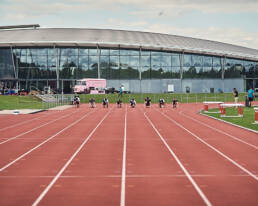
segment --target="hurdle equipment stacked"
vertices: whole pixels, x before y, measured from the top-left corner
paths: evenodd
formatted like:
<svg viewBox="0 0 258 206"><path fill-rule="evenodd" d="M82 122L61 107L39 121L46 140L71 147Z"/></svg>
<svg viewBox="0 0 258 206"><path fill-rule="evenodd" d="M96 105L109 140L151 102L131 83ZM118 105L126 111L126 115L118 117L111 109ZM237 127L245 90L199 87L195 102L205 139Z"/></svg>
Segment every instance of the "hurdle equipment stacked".
<svg viewBox="0 0 258 206"><path fill-rule="evenodd" d="M258 107L255 107L254 109L255 115L255 119L254 124L258 124Z"/></svg>
<svg viewBox="0 0 258 206"><path fill-rule="evenodd" d="M243 109L244 105L242 104L220 104L220 111L221 115L219 116L224 117L243 117ZM226 108L228 107L237 107L238 109L238 115L232 116L227 116L226 113Z"/></svg>
<svg viewBox="0 0 258 206"><path fill-rule="evenodd" d="M205 101L204 103L203 101L204 107L204 112L207 113L220 113L218 112L209 112L208 109L208 105L211 104L218 104L219 108L221 103L222 104L225 102L213 101Z"/></svg>

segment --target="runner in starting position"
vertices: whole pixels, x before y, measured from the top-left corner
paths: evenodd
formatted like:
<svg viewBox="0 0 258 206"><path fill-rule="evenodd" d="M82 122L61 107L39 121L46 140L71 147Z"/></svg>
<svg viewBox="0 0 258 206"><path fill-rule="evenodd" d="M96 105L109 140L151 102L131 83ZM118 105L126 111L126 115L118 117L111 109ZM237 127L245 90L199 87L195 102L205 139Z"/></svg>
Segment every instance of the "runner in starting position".
<svg viewBox="0 0 258 206"><path fill-rule="evenodd" d="M173 108L176 108L178 104L178 100L175 98L173 98L172 103Z"/></svg>
<svg viewBox="0 0 258 206"><path fill-rule="evenodd" d="M74 99L74 100L73 104L78 108L79 108L80 100L79 96L75 96Z"/></svg>
<svg viewBox="0 0 258 206"><path fill-rule="evenodd" d="M109 99L105 98L103 100L103 108L106 108L104 107L108 108L108 100Z"/></svg>
<svg viewBox="0 0 258 206"><path fill-rule="evenodd" d="M93 98L92 97L89 101L90 106L91 108L95 108L96 107L95 103L95 99Z"/></svg>
<svg viewBox="0 0 258 206"><path fill-rule="evenodd" d="M134 98L130 100L130 104L131 108L134 108L136 106L136 102Z"/></svg>
<svg viewBox="0 0 258 206"><path fill-rule="evenodd" d="M145 103L146 107L150 107L151 103L151 100L148 96L145 100Z"/></svg>
<svg viewBox="0 0 258 206"><path fill-rule="evenodd" d="M162 98L160 98L159 101L159 107L161 108L165 107L165 100Z"/></svg>
<svg viewBox="0 0 258 206"><path fill-rule="evenodd" d="M117 100L117 106L118 108L122 108L122 100L118 99Z"/></svg>

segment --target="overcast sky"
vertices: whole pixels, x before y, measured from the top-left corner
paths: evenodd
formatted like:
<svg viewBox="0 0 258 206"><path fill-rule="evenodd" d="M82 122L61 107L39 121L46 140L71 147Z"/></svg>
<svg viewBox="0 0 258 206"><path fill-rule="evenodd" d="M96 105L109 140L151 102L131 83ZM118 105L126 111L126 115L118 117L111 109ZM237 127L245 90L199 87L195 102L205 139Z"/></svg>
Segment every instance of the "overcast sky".
<svg viewBox="0 0 258 206"><path fill-rule="evenodd" d="M44 28L62 27L91 28L107 28L114 29L143 31L172 34L193 37L218 41L244 46L251 48L258 49L258 0L0 0L0 26L23 24L39 24Z"/></svg>

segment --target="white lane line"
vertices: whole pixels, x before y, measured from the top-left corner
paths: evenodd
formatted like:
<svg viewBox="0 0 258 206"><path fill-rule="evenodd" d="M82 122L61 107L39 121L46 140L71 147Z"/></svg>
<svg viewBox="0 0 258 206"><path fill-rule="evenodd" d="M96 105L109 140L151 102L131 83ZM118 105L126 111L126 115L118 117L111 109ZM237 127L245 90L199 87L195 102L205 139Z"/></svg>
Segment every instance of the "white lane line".
<svg viewBox="0 0 258 206"><path fill-rule="evenodd" d="M207 127L211 129L227 136L232 138L233 139L234 139L251 147L257 150L258 148L258 147L245 141L238 138L219 129L212 127L209 125L200 121L189 116L185 114L182 111L178 113L194 121Z"/></svg>
<svg viewBox="0 0 258 206"><path fill-rule="evenodd" d="M246 173L252 177L256 180L258 180L258 177L254 174L242 166L240 165L232 159L214 147L192 132L185 128L185 127L178 123L174 120L170 118L170 117L163 113L160 113L175 124L179 127L181 128L193 136L207 146L216 152L229 161L237 167L242 170Z"/></svg>
<svg viewBox="0 0 258 206"><path fill-rule="evenodd" d="M73 114L79 112L77 111L70 113L66 115L60 117L44 124L34 128L18 135L7 139L7 140L0 142L0 145L8 142L22 136L38 129L54 122L64 118L68 116L71 116Z"/></svg>
<svg viewBox="0 0 258 206"><path fill-rule="evenodd" d="M23 158L29 154L33 151L35 150L55 137L71 127L76 124L90 114L94 112L93 111L91 112L90 112L86 114L79 119L74 122L61 130L44 141L36 146L36 147L33 148L27 152L20 156L16 159L4 166L5 167L0 168L0 172L1 172L12 165L16 162Z"/></svg>
<svg viewBox="0 0 258 206"><path fill-rule="evenodd" d="M127 146L126 148L127 138L127 105L126 108L125 112L124 127L124 136L123 155L122 172L121 189L121 193L120 206L125 206L125 192L126 176L126 150Z"/></svg>
<svg viewBox="0 0 258 206"><path fill-rule="evenodd" d="M98 124L92 131L76 151L66 163L63 167L45 189L35 201L32 205L33 206L35 206L39 204L39 203L44 197L51 188L62 174L64 171L69 165L76 156L80 151L83 147L88 141L95 132L97 129L102 123L110 113L113 110L111 109L102 119Z"/></svg>
<svg viewBox="0 0 258 206"><path fill-rule="evenodd" d="M190 174L180 161L179 159L167 143L163 137L159 132L151 121L146 114L146 111L144 114L145 117L148 121L152 127L158 135L171 154L174 158L189 180L192 184L205 203L206 205L210 206L212 205L208 199L197 184L194 180Z"/></svg>
<svg viewBox="0 0 258 206"><path fill-rule="evenodd" d="M171 174L173 175L127 175L126 178L165 178L184 177L182 178L188 177L184 174L179 175L175 175ZM199 177L203 178L212 177L220 178L233 177L248 177L249 179L249 175L245 174L235 175L217 175L193 174L190 176L195 177ZM109 175L91 176L72 176L62 175L58 178L120 178L123 176L121 175ZM31 179L38 178L54 178L55 176L53 175L51 176L0 176L0 179L9 179L14 178L12 179L25 178Z"/></svg>
<svg viewBox="0 0 258 206"><path fill-rule="evenodd" d="M21 125L35 120L38 119L48 116L54 114L58 113L56 112L52 113L46 114L44 116L40 116L29 120L24 121L20 120L23 121L16 124L14 124L10 126L3 128L0 129L0 131L1 131L15 127L19 125Z"/></svg>

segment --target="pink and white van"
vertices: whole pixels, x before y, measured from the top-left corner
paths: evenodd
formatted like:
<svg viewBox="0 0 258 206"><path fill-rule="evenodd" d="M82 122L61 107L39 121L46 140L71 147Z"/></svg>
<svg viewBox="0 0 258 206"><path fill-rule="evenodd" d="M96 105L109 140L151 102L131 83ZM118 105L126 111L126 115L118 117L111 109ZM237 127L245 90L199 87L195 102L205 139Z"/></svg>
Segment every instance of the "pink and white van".
<svg viewBox="0 0 258 206"><path fill-rule="evenodd" d="M77 80L74 89L74 93L82 93L99 94L103 94L105 93L106 83L106 79L96 79L84 78L86 79Z"/></svg>

